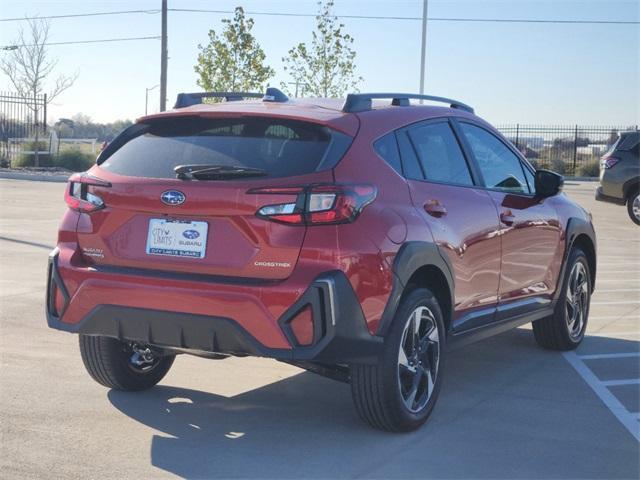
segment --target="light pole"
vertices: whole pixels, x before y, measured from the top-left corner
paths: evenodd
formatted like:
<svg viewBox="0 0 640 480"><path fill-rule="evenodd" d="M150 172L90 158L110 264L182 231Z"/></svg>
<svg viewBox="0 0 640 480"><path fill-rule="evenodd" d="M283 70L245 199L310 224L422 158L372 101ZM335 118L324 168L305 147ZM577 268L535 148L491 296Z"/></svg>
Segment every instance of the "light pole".
<svg viewBox="0 0 640 480"><path fill-rule="evenodd" d="M426 48L427 20L428 4L428 0L423 0L422 32L421 53L420 76L420 94L424 94L425 77L426 57ZM420 103L423 103L421 99Z"/></svg>
<svg viewBox="0 0 640 480"><path fill-rule="evenodd" d="M155 86L149 88L145 88L145 117L148 113L148 92L158 87L160 85L156 84Z"/></svg>
<svg viewBox="0 0 640 480"><path fill-rule="evenodd" d="M168 41L167 36L167 0L162 0L161 9L162 14L161 25L161 61L160 84L160 111L162 112L166 110L167 82L167 72L168 52L167 45Z"/></svg>

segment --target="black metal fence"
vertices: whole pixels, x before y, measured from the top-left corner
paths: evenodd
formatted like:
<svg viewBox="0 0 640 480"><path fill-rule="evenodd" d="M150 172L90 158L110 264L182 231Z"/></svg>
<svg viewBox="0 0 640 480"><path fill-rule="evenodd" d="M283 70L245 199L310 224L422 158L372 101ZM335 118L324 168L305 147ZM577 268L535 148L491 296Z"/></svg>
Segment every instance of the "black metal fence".
<svg viewBox="0 0 640 480"><path fill-rule="evenodd" d="M5 165L10 164L21 155L35 155L35 151L48 150L49 139L46 135L47 129L47 94L37 95L33 97L25 97L16 93L0 92L0 164ZM43 148L43 143L46 143L46 148Z"/></svg>
<svg viewBox="0 0 640 480"><path fill-rule="evenodd" d="M593 176L593 172L597 172L599 159L611 146L615 141L619 132L638 129L637 125L596 126L568 125L551 126L545 125L509 124L496 127L536 166L540 168L548 168L567 175L578 175Z"/></svg>

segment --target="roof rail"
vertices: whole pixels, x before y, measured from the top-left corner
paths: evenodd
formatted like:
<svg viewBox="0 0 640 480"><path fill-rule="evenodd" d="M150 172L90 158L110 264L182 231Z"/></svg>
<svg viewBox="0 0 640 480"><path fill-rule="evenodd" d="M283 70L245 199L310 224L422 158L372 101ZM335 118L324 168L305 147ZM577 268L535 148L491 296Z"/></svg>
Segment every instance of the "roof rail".
<svg viewBox="0 0 640 480"><path fill-rule="evenodd" d="M372 110L372 99L392 99L392 105L397 106L410 106L410 99L426 100L451 104L450 107L460 109L474 114L473 108L463 103L456 100L443 97L417 94L393 93L358 93L354 94L348 94L342 110L347 113L354 113Z"/></svg>
<svg viewBox="0 0 640 480"><path fill-rule="evenodd" d="M277 88L269 87L264 94L251 92L209 92L187 93L179 93L174 108L176 109L183 108L203 103L203 98L222 98L226 101L237 101L249 98L261 98L265 101L270 102L285 102L289 100L287 96Z"/></svg>

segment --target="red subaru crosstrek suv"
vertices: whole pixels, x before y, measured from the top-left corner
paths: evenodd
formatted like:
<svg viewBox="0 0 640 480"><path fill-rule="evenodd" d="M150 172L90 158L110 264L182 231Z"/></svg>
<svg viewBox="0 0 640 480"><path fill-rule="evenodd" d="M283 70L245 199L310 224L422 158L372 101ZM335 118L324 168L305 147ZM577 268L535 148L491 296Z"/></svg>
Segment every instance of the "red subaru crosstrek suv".
<svg viewBox="0 0 640 480"><path fill-rule="evenodd" d="M268 89L261 101L246 93L180 94L174 110L144 117L120 134L100 155L94 168L70 178L65 197L69 207L61 223L57 246L49 258L47 307L48 326L79 334L81 356L90 375L98 382L113 389L138 390L152 387L167 373L177 354L186 353L213 359L247 355L274 358L351 384L356 410L371 426L392 431L414 430L430 416L442 383L447 352L452 348L532 321L535 340L546 349L573 350L584 337L596 272L596 241L590 215L561 192L563 177L548 171L534 171L513 145L463 103L445 98L402 94L350 94L344 102L327 99L290 100L277 89ZM447 103L446 107L411 105L411 98ZM219 103L203 103L205 97L223 97Z"/></svg>

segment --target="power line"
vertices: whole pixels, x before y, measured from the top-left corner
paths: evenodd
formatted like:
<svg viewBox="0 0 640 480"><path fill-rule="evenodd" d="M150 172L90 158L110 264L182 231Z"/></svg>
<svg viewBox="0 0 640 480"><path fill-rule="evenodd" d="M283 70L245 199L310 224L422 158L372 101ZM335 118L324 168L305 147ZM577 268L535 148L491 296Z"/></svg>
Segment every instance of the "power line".
<svg viewBox="0 0 640 480"><path fill-rule="evenodd" d="M118 38L106 39L84 40L74 41L56 42L52 42L41 45L47 46L58 45L83 44L101 43L118 42L128 41L147 40L153 40L160 39L160 36L149 36L145 37L134 37ZM10 45L0 46L0 50L14 50L18 48L30 47L37 46L36 44L24 44L22 45Z"/></svg>
<svg viewBox="0 0 640 480"><path fill-rule="evenodd" d="M32 20L43 19L54 19L69 18L84 17L101 16L112 15L135 14L139 13L152 14L161 13L158 9L151 10L131 10L121 11L99 12L76 14L53 15L47 16L18 17L12 18L6 18L0 19L0 22L2 22Z"/></svg>
<svg viewBox="0 0 640 480"><path fill-rule="evenodd" d="M530 19L514 18L510 19L490 18L435 17L429 17L427 21L444 22L493 23L517 23L550 24L585 24L618 25L639 25L640 21L606 20L573 20L551 19ZM58 15L6 18L0 19L0 22L46 19L54 19L132 14L160 14L160 9L149 9L147 10L131 10ZM422 21L422 17L399 16L349 15L331 15L336 18L380 20ZM278 12L246 11L247 15L277 16L292 17L306 17L315 18L317 14ZM236 12L229 10L191 9L185 8L171 8L167 10L176 12L191 13L233 14Z"/></svg>
<svg viewBox="0 0 640 480"><path fill-rule="evenodd" d="M540 19L508 19L486 18L434 17L429 17L427 21L456 22L478 22L501 23L521 23L576 24L640 24L640 21L593 20L574 20ZM422 17L388 16L354 15L330 15L336 18L362 19L385 20L393 20L422 21ZM250 15L278 16L297 17L317 17L317 14L292 13L280 12L268 12L246 11L245 14ZM235 11L225 10L192 9L180 8L170 8L169 11L197 13L233 14Z"/></svg>

